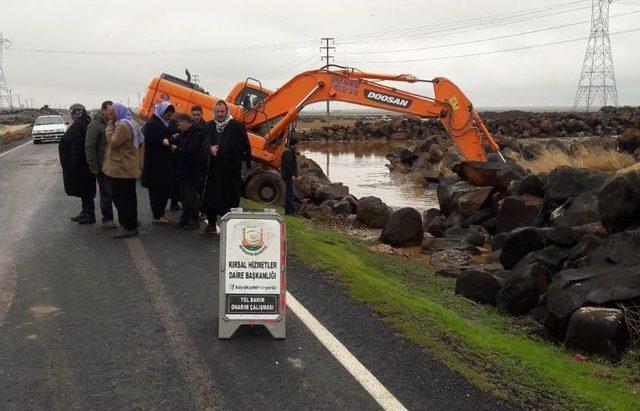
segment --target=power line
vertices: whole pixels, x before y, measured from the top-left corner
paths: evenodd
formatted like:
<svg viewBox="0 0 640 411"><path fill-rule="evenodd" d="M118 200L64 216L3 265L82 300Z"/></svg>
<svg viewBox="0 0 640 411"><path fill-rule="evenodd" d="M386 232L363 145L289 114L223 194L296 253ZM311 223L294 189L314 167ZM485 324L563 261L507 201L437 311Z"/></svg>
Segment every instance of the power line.
<svg viewBox="0 0 640 411"><path fill-rule="evenodd" d="M40 54L53 54L111 56L153 56L180 55L210 53L230 54L252 52L263 52L307 48L315 44L314 40L309 39L298 41L209 48L183 49L152 50L114 51L82 50L46 49L38 48L19 48L13 47L11 51ZM432 33L428 33L428 35L450 31L457 31L461 29L474 27L480 25L490 25L495 26L497 22L503 21L509 16L513 19L527 16L535 18L544 17L549 14L536 15L530 16L532 14L552 11L576 4L582 3L587 0L579 0L560 4L489 16L485 17L454 21L443 24L422 26L406 29L376 32L360 35L355 35L343 37L338 44L344 44L357 43L368 38L374 39L382 36L387 39L391 34L416 33L420 36L425 35L419 33L420 30L431 29ZM467 26L459 27L460 22L472 23ZM456 27L447 29L447 25ZM574 11L570 10L560 12Z"/></svg>
<svg viewBox="0 0 640 411"><path fill-rule="evenodd" d="M561 4L526 10L461 20L445 23L432 24L408 29L395 30L364 35L352 36L352 39L346 38L339 38L338 45L346 45L367 42L380 43L410 40L426 37L435 37L456 32L461 32L468 31L479 27L488 26L492 28L524 21L528 21L584 9L590 7L584 4L586 0L580 0ZM564 11L567 6L572 6Z"/></svg>
<svg viewBox="0 0 640 411"><path fill-rule="evenodd" d="M181 49L165 50L145 50L123 51L107 51L85 50L71 50L49 49L25 48L12 48L13 51L29 53L46 54L88 55L121 56L149 56L160 55L158 56L210 53L218 53L223 54L228 53L232 54L237 53L274 51L307 48L313 45L316 41L308 40L303 41L280 43L274 43L258 45L237 46L213 48Z"/></svg>
<svg viewBox="0 0 640 411"><path fill-rule="evenodd" d="M379 54L383 54L407 52L456 46L480 43L483 42L520 36L547 31L575 26L592 22L590 19L577 22L554 26L538 29L516 33L474 40L436 45L404 49L371 51L339 53L342 55ZM640 10L636 10L630 12L618 14L610 17L612 18L640 13Z"/></svg>
<svg viewBox="0 0 640 411"><path fill-rule="evenodd" d="M318 61L316 52L315 48L309 50L302 54L299 59L295 59L287 65L282 68L275 74L270 77L279 80L286 76L290 76L294 70L305 66L313 60Z"/></svg>
<svg viewBox="0 0 640 411"><path fill-rule="evenodd" d="M589 37L580 37L582 38L577 38L558 41L532 45L490 51L457 55L436 57L399 60L369 61L350 61L344 62L350 64L381 64L394 63L417 62L427 61L446 60L460 58L470 57L494 54L538 48L549 46L569 43L581 41L589 39ZM609 33L610 36L625 34L640 31L640 27Z"/></svg>

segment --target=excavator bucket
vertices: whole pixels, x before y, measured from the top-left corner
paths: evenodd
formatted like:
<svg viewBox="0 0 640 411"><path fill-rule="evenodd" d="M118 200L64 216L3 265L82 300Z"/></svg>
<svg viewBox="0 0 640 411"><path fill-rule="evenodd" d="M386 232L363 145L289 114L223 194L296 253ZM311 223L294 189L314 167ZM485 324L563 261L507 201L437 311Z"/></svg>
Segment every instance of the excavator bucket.
<svg viewBox="0 0 640 411"><path fill-rule="evenodd" d="M483 146L486 145L492 152L497 152L499 148L477 114L470 101L458 87L446 78L438 77L433 80L435 95L436 100L447 102L450 107L449 112L444 116L440 118L442 124L458 146L462 154L466 159L474 161L487 161L485 150Z"/></svg>

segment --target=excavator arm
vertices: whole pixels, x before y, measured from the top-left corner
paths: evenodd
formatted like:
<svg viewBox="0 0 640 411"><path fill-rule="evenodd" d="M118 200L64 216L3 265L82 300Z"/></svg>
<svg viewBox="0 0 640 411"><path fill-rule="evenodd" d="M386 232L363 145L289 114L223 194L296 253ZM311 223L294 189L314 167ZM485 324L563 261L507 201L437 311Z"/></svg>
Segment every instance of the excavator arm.
<svg viewBox="0 0 640 411"><path fill-rule="evenodd" d="M483 143L493 152L499 152L499 147L482 122L469 100L454 83L444 77L438 77L431 80L420 80L410 75L389 75L360 72L350 68L343 68L339 70L327 70L323 69L304 72L296 76L263 100L261 104L239 113L249 130L256 130L267 124L271 125L263 136L264 142L256 141L257 148L274 155L270 163L277 167L283 150L282 135L304 107L310 104L323 101L338 101L387 110L423 118L438 118L467 160L486 161L487 159ZM391 81L412 83L424 82L433 83L435 98L400 90L380 83L377 81Z"/></svg>

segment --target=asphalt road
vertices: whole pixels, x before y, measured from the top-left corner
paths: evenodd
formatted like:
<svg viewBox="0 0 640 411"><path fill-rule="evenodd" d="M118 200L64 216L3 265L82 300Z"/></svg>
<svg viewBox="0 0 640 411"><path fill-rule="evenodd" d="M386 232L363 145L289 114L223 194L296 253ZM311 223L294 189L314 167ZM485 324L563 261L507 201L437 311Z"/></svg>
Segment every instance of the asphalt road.
<svg viewBox="0 0 640 411"><path fill-rule="evenodd" d="M380 405L290 310L285 341L274 340L261 328L243 328L228 342L217 339L218 238L207 238L173 227L151 226L146 189L138 188L141 233L139 239L111 240L112 230L103 230L100 225L80 226L68 220L79 211L80 199L65 197L55 145L26 145L0 157L0 409L210 408L233 409L379 409ZM288 289L379 381L407 409L500 409L506 406L430 357L427 352L398 335L367 307L352 301L332 278L290 258L288 273Z"/></svg>

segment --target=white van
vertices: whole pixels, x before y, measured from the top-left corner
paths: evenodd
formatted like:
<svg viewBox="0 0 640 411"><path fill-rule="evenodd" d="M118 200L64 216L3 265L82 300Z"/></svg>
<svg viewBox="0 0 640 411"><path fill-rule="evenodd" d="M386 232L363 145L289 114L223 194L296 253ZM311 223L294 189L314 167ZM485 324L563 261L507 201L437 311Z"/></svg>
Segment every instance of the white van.
<svg viewBox="0 0 640 411"><path fill-rule="evenodd" d="M60 141L67 129L67 125L61 115L47 115L37 117L34 123L32 131L32 136L34 144L38 144L44 142L56 142Z"/></svg>

